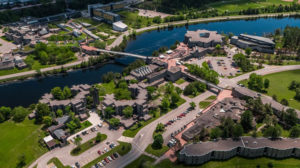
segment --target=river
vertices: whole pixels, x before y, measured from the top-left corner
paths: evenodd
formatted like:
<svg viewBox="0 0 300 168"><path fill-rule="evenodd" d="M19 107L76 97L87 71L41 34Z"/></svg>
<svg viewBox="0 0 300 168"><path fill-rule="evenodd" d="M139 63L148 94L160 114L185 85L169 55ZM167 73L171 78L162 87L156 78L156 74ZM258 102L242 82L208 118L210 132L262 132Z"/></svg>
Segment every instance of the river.
<svg viewBox="0 0 300 168"><path fill-rule="evenodd" d="M57 76L50 76L39 80L35 79L2 85L0 87L0 106L8 106L12 107L19 106L27 106L33 103L36 103L43 94L50 91L53 87L60 86L69 86L79 84L91 84L101 82L101 75L110 71L117 72L121 72L124 67L116 64L107 64L100 68L91 70L83 71L80 70L71 72L66 76L59 75ZM203 23L188 26L189 31L190 30L204 29L227 33L231 32L237 35L243 33L262 35L266 33L274 32L275 29L279 28L284 29L287 25L300 27L300 18L282 18L278 19L274 18L262 18L254 20L238 20ZM183 25L182 27L178 27L171 30L150 31L137 36L136 40L129 42L127 47L124 51L149 56L153 53L152 52L162 46L170 47L176 40L183 41L187 28ZM117 60L123 63L127 64L135 60L132 58L124 57Z"/></svg>

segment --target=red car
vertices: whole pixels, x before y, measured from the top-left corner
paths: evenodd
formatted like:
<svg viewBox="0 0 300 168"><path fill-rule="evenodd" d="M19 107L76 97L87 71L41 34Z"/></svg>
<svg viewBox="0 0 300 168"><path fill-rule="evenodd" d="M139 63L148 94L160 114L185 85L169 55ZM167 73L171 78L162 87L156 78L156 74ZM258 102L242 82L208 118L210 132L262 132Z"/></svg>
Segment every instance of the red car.
<svg viewBox="0 0 300 168"><path fill-rule="evenodd" d="M109 160L106 158L104 159L106 163L109 163Z"/></svg>
<svg viewBox="0 0 300 168"><path fill-rule="evenodd" d="M101 151L99 150L96 152L100 155L101 155Z"/></svg>
<svg viewBox="0 0 300 168"><path fill-rule="evenodd" d="M115 158L112 154L110 157L114 160L115 160Z"/></svg>

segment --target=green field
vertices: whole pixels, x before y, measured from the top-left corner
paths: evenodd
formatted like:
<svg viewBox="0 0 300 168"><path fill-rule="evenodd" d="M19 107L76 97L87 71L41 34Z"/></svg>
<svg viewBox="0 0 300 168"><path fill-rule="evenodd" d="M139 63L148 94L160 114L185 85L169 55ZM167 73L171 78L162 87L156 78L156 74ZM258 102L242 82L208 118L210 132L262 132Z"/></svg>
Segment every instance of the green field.
<svg viewBox="0 0 300 168"><path fill-rule="evenodd" d="M278 101L279 101L284 98L285 98L288 100L289 104L289 106L300 110L300 102L292 98L295 96L295 92L288 89L289 84L290 86L291 81L296 80L300 82L300 70L295 70L293 71L287 71L276 73L271 74L263 76L264 79L267 79L266 78L270 80L270 85L268 89L267 90L267 95L271 96L275 94L277 97ZM243 81L240 83L243 83L246 87L247 85L247 81Z"/></svg>
<svg viewBox="0 0 300 168"><path fill-rule="evenodd" d="M169 147L168 147L164 145L163 145L162 149L157 150L152 148L152 144L149 144L145 150L145 152L146 152L150 154L154 155L158 157L162 156L163 154L169 150Z"/></svg>
<svg viewBox="0 0 300 168"><path fill-rule="evenodd" d="M50 163L54 163L57 168L72 168L69 166L64 166L59 159L55 157L55 158L50 159L47 163L50 164Z"/></svg>
<svg viewBox="0 0 300 168"><path fill-rule="evenodd" d="M183 84L185 81L183 78L179 78L181 79L178 79L175 83L179 85Z"/></svg>
<svg viewBox="0 0 300 168"><path fill-rule="evenodd" d="M249 8L261 8L274 5L281 5L279 4L286 5L291 4L291 2L287 2L282 0L251 0L253 1L245 0L224 0L226 1L221 1L213 3L208 4L207 7L214 8L223 13L224 12L226 11L231 12L237 12L241 10L245 10Z"/></svg>
<svg viewBox="0 0 300 168"><path fill-rule="evenodd" d="M48 151L47 149L41 146L38 141L43 137L43 133L40 125L35 125L32 120L25 119L22 123L15 123L11 121L7 121L0 124L0 162L1 168L13 168L17 165L20 155L24 154L26 159L26 165L28 165L44 153Z"/></svg>
<svg viewBox="0 0 300 168"><path fill-rule="evenodd" d="M274 168L299 168L300 166L300 160L292 158L288 159L280 160L275 160L267 158L247 159L239 157L235 157L231 159L226 161L220 162L222 161L211 161L201 166L185 166L181 164L180 165L171 163L169 160L164 160L156 165L155 168L171 168L169 167L176 168L257 168L258 164L261 168L269 168L267 164L272 163L273 167Z"/></svg>
<svg viewBox="0 0 300 168"><path fill-rule="evenodd" d="M155 161L156 160L146 155L141 155L139 158L132 162L124 168L140 168L145 166L142 166L144 163L148 161L148 162L152 162L151 163Z"/></svg>

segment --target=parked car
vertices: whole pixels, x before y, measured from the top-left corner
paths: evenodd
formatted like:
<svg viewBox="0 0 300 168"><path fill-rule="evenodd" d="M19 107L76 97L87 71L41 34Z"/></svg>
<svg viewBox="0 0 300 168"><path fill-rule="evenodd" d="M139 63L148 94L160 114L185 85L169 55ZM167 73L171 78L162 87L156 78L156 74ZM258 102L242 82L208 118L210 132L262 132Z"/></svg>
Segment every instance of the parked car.
<svg viewBox="0 0 300 168"><path fill-rule="evenodd" d="M115 160L115 158L112 154L110 157L114 160Z"/></svg>
<svg viewBox="0 0 300 168"><path fill-rule="evenodd" d="M100 155L101 155L101 151L99 150L96 152Z"/></svg>
<svg viewBox="0 0 300 168"><path fill-rule="evenodd" d="M104 159L106 163L109 163L109 160L106 158Z"/></svg>
<svg viewBox="0 0 300 168"><path fill-rule="evenodd" d="M78 168L80 168L80 164L77 162L76 161L75 166Z"/></svg>
<svg viewBox="0 0 300 168"><path fill-rule="evenodd" d="M105 160L103 160L101 161L104 166L107 164Z"/></svg>
<svg viewBox="0 0 300 168"><path fill-rule="evenodd" d="M109 161L110 161L114 160L109 156L107 157Z"/></svg>
<svg viewBox="0 0 300 168"><path fill-rule="evenodd" d="M98 127L100 127L101 129L102 125L101 122L100 124L99 122Z"/></svg>
<svg viewBox="0 0 300 168"><path fill-rule="evenodd" d="M113 157L118 158L118 154L116 152L112 154L115 156Z"/></svg>

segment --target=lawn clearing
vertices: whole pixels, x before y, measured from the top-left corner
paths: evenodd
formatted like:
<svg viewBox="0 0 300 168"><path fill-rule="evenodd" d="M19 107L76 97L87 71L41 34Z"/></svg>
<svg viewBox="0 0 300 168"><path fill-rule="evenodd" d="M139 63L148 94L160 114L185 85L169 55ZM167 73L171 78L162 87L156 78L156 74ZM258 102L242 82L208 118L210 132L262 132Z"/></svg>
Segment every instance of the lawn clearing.
<svg viewBox="0 0 300 168"><path fill-rule="evenodd" d="M54 163L54 165L58 168L72 168L69 166L64 166L59 159L55 157L55 158L50 159L47 163L50 164L50 163Z"/></svg>
<svg viewBox="0 0 300 168"><path fill-rule="evenodd" d="M235 157L231 159L226 161L211 161L203 165L199 166L185 166L181 164L175 164L171 162L168 160L164 160L156 165L155 168L171 168L169 167L176 168L256 168L258 164L261 168L269 168L267 163L272 163L274 168L299 168L300 164L300 160L292 158L288 159L280 160L275 160L263 157L262 158L252 159L247 159L239 157Z"/></svg>
<svg viewBox="0 0 300 168"><path fill-rule="evenodd" d="M35 125L32 120L25 119L22 123L15 123L11 121L6 121L0 124L0 145L1 143L0 152L0 162L1 168L11 168L16 167L18 161L18 157L23 154L25 155L26 159L26 165L28 165L40 156L48 151L46 148L42 147L38 141L44 137L44 135L41 129L41 125Z"/></svg>
<svg viewBox="0 0 300 168"><path fill-rule="evenodd" d="M158 157L162 156L163 154L169 150L169 147L168 147L164 145L163 145L162 149L158 149L157 151L157 149L153 149L152 146L152 144L149 144L145 150L145 152L149 153L150 154L154 155Z"/></svg>
<svg viewBox="0 0 300 168"><path fill-rule="evenodd" d="M183 78L179 78L181 79L178 79L175 83L179 85L183 84L185 81Z"/></svg>
<svg viewBox="0 0 300 168"><path fill-rule="evenodd" d="M146 155L141 155L139 158L132 162L124 168L139 168L144 166L142 165L146 162L151 162L151 163L155 161L156 160Z"/></svg>
<svg viewBox="0 0 300 168"><path fill-rule="evenodd" d="M292 81L295 80L299 82L300 82L300 70L294 70L292 71L286 71L277 73L269 74L262 77L265 79L269 79L270 81L270 85L268 89L267 90L267 95L271 96L276 95L278 100L279 101L280 101L284 98L288 100L290 108L291 107L300 110L300 102L294 99L295 93L295 92L288 89L289 86ZM239 83L244 84L246 87L247 85L248 80L244 80L239 82Z"/></svg>

